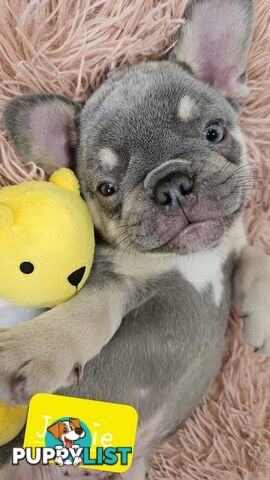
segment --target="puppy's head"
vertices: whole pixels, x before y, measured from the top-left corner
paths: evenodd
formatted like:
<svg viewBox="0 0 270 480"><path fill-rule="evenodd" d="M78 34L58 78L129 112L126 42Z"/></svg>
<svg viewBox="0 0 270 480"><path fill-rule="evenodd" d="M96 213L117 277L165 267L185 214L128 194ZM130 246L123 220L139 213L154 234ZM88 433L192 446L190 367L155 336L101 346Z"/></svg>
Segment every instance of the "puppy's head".
<svg viewBox="0 0 270 480"><path fill-rule="evenodd" d="M75 431L75 433L79 436L81 436L82 435L84 431L82 427L81 428L80 420L76 418L70 418L69 421L69 423L71 430Z"/></svg>
<svg viewBox="0 0 270 480"><path fill-rule="evenodd" d="M72 446L73 441L77 440L84 436L84 431L81 426L79 419L70 418L69 420L65 421L59 421L48 427L48 432L52 434L55 438L62 441L64 445L68 447Z"/></svg>
<svg viewBox="0 0 270 480"><path fill-rule="evenodd" d="M49 172L60 165L75 165L82 185L82 190L91 210L96 227L107 242L116 247L146 252L169 252L186 253L216 245L242 209L250 186L250 180L244 143L237 122L238 106L247 93L246 80L246 65L253 24L253 5L251 0L193 0L185 13L186 22L182 27L170 61L144 63L118 72L103 84L82 107L65 98L53 95L39 95L16 98L9 103L4 114L5 125L10 132L16 148L25 161L34 160Z"/></svg>
<svg viewBox="0 0 270 480"><path fill-rule="evenodd" d="M63 435L67 433L68 433L69 429L67 423L62 421L58 421L52 425L47 429L49 433L50 433L57 439L62 440Z"/></svg>

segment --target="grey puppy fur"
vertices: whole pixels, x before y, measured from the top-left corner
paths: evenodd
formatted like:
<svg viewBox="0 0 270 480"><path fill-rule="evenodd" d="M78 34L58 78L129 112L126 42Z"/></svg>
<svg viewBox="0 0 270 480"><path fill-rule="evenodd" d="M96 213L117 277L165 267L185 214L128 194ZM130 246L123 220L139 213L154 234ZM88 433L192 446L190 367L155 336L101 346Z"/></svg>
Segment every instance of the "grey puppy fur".
<svg viewBox="0 0 270 480"><path fill-rule="evenodd" d="M248 342L265 353L270 352L270 329L267 312L269 302L267 292L270 276L269 258L247 244L242 223L242 211L251 186L251 181L244 141L237 125L237 109L247 91L245 80L246 61L252 34L254 12L250 0L197 0L190 3L175 49L170 60L144 63L120 71L111 76L83 106L57 95L35 95L15 98L8 104L4 114L4 121L17 150L25 161L34 160L49 172L62 165L73 165L80 179L83 194L93 216L98 236L94 268L88 283L75 298L30 322L0 333L0 396L9 401L24 401L37 391L57 391L62 394L130 404L138 409L140 419L133 467L125 475L109 477L130 480L144 480L148 459L156 445L177 429L191 413L218 372L232 295L246 316L245 331ZM22 464L18 467L10 466L11 447L21 442L20 438L0 450L1 480L82 478L85 473L81 470L63 469ZM78 380L78 364L85 368L79 384L58 389L70 381ZM97 479L109 476L92 472L89 476Z"/></svg>

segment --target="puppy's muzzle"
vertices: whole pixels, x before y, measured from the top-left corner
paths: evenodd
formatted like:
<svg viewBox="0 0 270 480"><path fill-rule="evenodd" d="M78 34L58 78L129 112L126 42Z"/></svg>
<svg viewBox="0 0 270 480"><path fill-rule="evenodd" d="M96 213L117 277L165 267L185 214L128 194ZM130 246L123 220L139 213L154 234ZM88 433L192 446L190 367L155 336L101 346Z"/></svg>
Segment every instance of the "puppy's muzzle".
<svg viewBox="0 0 270 480"><path fill-rule="evenodd" d="M173 212L179 210L182 205L186 203L188 198L193 194L194 182L190 175L187 173L186 162L179 160L171 160L149 173L145 180L145 187L151 191L151 195L155 202L161 207L166 207L166 211Z"/></svg>
<svg viewBox="0 0 270 480"><path fill-rule="evenodd" d="M154 190L154 198L157 203L162 206L168 206L171 211L179 209L186 197L192 193L193 189L193 182L188 175L178 174L173 174L170 176L168 176L158 182Z"/></svg>

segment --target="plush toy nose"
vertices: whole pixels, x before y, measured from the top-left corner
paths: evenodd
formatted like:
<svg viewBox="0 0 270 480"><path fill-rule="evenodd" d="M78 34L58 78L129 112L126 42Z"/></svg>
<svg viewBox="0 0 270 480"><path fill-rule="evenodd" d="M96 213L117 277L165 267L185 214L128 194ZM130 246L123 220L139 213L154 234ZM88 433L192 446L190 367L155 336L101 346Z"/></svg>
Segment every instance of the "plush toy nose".
<svg viewBox="0 0 270 480"><path fill-rule="evenodd" d="M81 281L84 275L86 268L87 267L81 267L68 276L68 279L69 283L75 287L77 287Z"/></svg>

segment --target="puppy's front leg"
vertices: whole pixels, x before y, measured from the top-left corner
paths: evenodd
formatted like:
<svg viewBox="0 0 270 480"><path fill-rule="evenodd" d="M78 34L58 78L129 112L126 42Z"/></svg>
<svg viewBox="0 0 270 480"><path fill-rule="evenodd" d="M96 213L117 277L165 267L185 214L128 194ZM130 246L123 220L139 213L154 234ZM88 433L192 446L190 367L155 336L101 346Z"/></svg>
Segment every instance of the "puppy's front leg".
<svg viewBox="0 0 270 480"><path fill-rule="evenodd" d="M245 245L240 252L233 285L234 302L239 309L244 318L244 337L248 344L261 354L270 355L270 257L257 248L249 245Z"/></svg>
<svg viewBox="0 0 270 480"><path fill-rule="evenodd" d="M106 268L104 273L104 261L95 266L95 271L91 280L72 300L60 305L30 321L9 329L0 331L0 399L10 402L23 403L27 402L32 395L38 392L53 392L58 388L72 382L77 381L83 367L88 360L100 352L102 348L110 339L118 328L124 315L127 311L130 297L133 289L132 283L123 277L116 276Z"/></svg>

